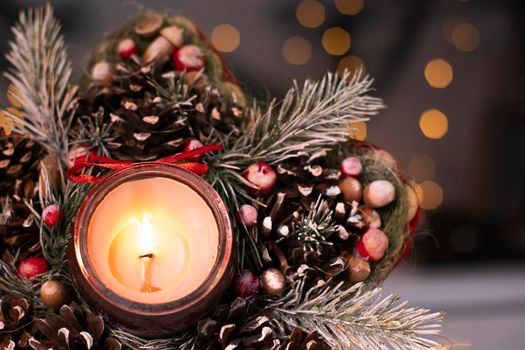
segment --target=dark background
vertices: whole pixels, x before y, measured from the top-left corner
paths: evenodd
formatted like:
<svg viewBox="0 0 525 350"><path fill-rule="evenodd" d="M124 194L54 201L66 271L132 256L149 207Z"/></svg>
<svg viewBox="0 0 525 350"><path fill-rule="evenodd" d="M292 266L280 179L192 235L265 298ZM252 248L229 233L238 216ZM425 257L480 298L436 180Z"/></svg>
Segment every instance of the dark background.
<svg viewBox="0 0 525 350"><path fill-rule="evenodd" d="M417 249L386 286L403 291L401 295L434 308L443 308L449 311L447 333L458 348L471 343L474 349L522 349L517 340L525 326L525 280L522 275L525 258L525 155L525 68L524 12L520 1L458 0L370 0L354 15L342 14L333 0L318 0L325 12L325 19L317 28L305 28L298 19L297 10L302 1L265 0L189 1L51 1L61 22L72 61L79 76L93 47L105 32L121 24L141 8L165 9L190 17L209 35L218 24L232 24L240 33L240 44L232 53L223 53L245 87L259 96L271 95L282 96L294 79L319 78L326 70L336 70L341 59L350 55L358 56L364 63L368 73L375 77L377 91L389 108L368 123L367 140L388 149L423 187L423 197L436 199L431 205L437 207L424 213L421 233L416 236ZM10 36L9 28L21 9L43 2L3 0L0 5L0 51L5 54ZM441 139L428 139L418 126L421 114L429 108L439 109L448 118L448 131ZM446 60L453 69L453 79L447 87L440 89L431 87L424 76L425 65L436 57ZM337 26L343 28L351 37L351 48L340 55L329 55L321 44L324 30ZM283 54L283 45L288 38L301 36L310 43L312 57L303 65L290 64ZM469 52L462 51L451 38L456 26L465 23L470 27ZM435 187L442 190L442 200L436 198ZM1 59L0 70L5 70L6 62ZM4 92L7 84L2 77L1 86ZM0 101L6 103L3 92ZM355 5L356 0L346 0Z"/></svg>

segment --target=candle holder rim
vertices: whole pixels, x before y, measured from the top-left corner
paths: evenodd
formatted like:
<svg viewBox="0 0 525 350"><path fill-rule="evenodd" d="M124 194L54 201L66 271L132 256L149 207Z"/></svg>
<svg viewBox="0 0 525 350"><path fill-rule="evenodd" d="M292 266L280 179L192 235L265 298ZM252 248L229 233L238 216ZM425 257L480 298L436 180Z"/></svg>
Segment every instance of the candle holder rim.
<svg viewBox="0 0 525 350"><path fill-rule="evenodd" d="M219 195L208 182L199 176L185 169L173 165L150 162L145 162L132 165L108 175L102 182L98 183L89 190L76 216L71 243L74 249L74 255L77 261L80 272L96 294L107 303L135 314L148 315L165 315L189 308L206 297L220 281L223 276L228 272L233 253L233 235L230 220L226 206ZM195 290L186 296L172 301L154 304L132 301L121 296L107 289L91 267L86 252L82 252L80 238L82 228L87 230L91 218L97 206L110 192L126 182L156 176L170 178L180 182L194 190L208 205L217 222L219 234L219 252L214 265L205 282ZM155 176L146 176L154 173ZM106 188L109 184L114 186Z"/></svg>

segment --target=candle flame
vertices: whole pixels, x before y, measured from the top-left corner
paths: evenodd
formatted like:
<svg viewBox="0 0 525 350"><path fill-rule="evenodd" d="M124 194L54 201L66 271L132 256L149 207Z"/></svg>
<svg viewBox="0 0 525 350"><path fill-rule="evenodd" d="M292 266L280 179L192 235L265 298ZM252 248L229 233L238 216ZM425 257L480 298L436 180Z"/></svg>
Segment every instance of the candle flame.
<svg viewBox="0 0 525 350"><path fill-rule="evenodd" d="M132 222L138 226L137 235L138 245L140 256L151 255L155 254L155 230L153 225L151 221L153 216L149 213L145 213L142 221L140 222L135 218L132 219Z"/></svg>

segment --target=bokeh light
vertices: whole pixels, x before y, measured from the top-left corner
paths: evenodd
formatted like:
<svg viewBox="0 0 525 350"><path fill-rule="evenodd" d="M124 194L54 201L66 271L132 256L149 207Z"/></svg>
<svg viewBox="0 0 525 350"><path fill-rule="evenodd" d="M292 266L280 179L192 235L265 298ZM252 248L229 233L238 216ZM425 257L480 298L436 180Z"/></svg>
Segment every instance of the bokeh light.
<svg viewBox="0 0 525 350"><path fill-rule="evenodd" d="M434 178L436 171L436 164L433 158L426 154L417 154L410 159L408 166L408 172L411 177L417 181L421 181L430 180Z"/></svg>
<svg viewBox="0 0 525 350"><path fill-rule="evenodd" d="M422 113L419 121L419 125L422 132L427 138L434 139L439 139L443 137L448 131L448 120L445 114L440 111L436 109L429 109Z"/></svg>
<svg viewBox="0 0 525 350"><path fill-rule="evenodd" d="M355 15L359 13L362 9L364 4L364 0L335 0L335 5L339 12L346 15Z"/></svg>
<svg viewBox="0 0 525 350"><path fill-rule="evenodd" d="M361 122L350 123L351 130L350 128L350 134L351 138L352 138L359 141L364 141L367 136L367 126L365 122L361 121Z"/></svg>
<svg viewBox="0 0 525 350"><path fill-rule="evenodd" d="M474 50L479 46L480 37L479 30L475 26L468 22L461 22L463 23L456 24L453 29L451 35L451 40L454 46L459 50L465 52L470 52Z"/></svg>
<svg viewBox="0 0 525 350"><path fill-rule="evenodd" d="M211 41L217 50L221 52L232 52L237 49L240 44L240 33L237 28L230 24L222 24L215 27L212 32L211 37Z"/></svg>
<svg viewBox="0 0 525 350"><path fill-rule="evenodd" d="M327 53L334 55L342 55L349 50L351 45L351 41L350 34L341 27L333 27L326 30L323 35L322 40L322 44Z"/></svg>
<svg viewBox="0 0 525 350"><path fill-rule="evenodd" d="M432 60L427 63L424 71L424 75L429 85L435 88L444 88L448 86L451 82L453 78L453 70L450 64L445 60L441 58L437 58Z"/></svg>
<svg viewBox="0 0 525 350"><path fill-rule="evenodd" d="M315 0L303 0L298 6L296 12L296 16L298 20L301 25L307 28L316 28L320 26L324 22L325 18L325 9L323 5L319 2Z"/></svg>
<svg viewBox="0 0 525 350"><path fill-rule="evenodd" d="M337 74L341 77L342 77L345 71L346 70L347 70L351 73L349 77L350 79L356 71L360 69L362 69L364 74L364 72L365 66L363 60L357 56L353 55L349 55L342 58L339 62L337 69Z"/></svg>
<svg viewBox="0 0 525 350"><path fill-rule="evenodd" d="M420 201L421 208L429 210L436 209L442 203L443 199L443 191L441 187L436 182L432 181L425 181L419 184L422 193L422 197Z"/></svg>
<svg viewBox="0 0 525 350"><path fill-rule="evenodd" d="M288 63L295 65L300 65L304 64L310 60L312 53L312 48L310 42L306 39L300 36L296 36L290 38L285 41L282 48L282 52L285 59Z"/></svg>

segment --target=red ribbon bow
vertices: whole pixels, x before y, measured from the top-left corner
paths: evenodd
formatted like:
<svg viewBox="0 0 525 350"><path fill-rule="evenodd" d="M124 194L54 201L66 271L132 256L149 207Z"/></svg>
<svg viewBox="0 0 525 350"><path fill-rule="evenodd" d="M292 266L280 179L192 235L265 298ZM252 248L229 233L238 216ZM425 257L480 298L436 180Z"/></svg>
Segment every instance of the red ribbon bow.
<svg viewBox="0 0 525 350"><path fill-rule="evenodd" d="M108 169L115 171L137 164L137 162L127 161L121 161L106 157L102 157L94 155L90 155L85 158L77 158L74 165L66 171L66 175L69 180L78 183L94 183L102 181L105 176L98 176L82 174L82 170L89 167L96 167ZM196 174L201 175L207 173L208 169L207 164L194 162L178 163L178 162L190 160L209 152L221 150L223 147L218 144L211 144L188 151L183 152L165 157L152 162L158 164L171 165L188 170Z"/></svg>

